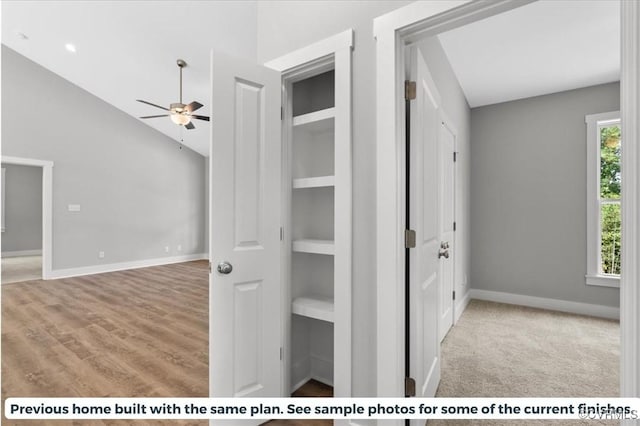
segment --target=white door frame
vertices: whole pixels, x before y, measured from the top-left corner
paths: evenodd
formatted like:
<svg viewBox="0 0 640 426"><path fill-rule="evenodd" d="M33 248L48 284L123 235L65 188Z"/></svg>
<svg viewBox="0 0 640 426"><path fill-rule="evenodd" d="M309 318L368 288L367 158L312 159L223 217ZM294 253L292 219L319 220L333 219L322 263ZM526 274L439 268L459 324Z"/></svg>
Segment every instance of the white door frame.
<svg viewBox="0 0 640 426"><path fill-rule="evenodd" d="M335 215L335 257L334 272L336 280L342 283L334 288L334 321L341 327L334 327L334 397L350 397L352 393L352 285L352 236L351 146L351 53L354 42L354 33L351 28L335 35L289 53L265 63L265 66L281 72L284 85L288 86L292 82L316 73L323 68L332 65L335 69L335 107L340 111L335 117L335 166L336 180L341 183L335 187L335 203L342 206L340 213ZM290 392L289 382L290 378L289 370L291 366L290 351L291 295L290 290L290 231L287 224L291 223L290 215L291 177L288 170L290 138L288 118L285 113L282 132L283 142L283 174L282 191L283 209L281 222L287 236L286 243L282 248L282 279L289 284L283 285L282 304L282 316L284 359L282 396L289 396ZM346 424L346 421L336 420L334 424Z"/></svg>
<svg viewBox="0 0 640 426"><path fill-rule="evenodd" d="M42 278L46 280L51 278L53 246L52 241L52 180L53 176L52 172L54 163L50 161L10 156L1 156L1 162L5 164L27 166L42 167L42 262Z"/></svg>
<svg viewBox="0 0 640 426"><path fill-rule="evenodd" d="M402 396L404 391L404 350L403 340L404 318L404 290L401 284L404 279L404 191L403 186L404 124L403 92L404 46L416 40L462 25L525 5L531 1L498 0L483 2L471 2L464 0L416 2L375 19L373 32L376 40L376 78L377 226L377 396ZM624 250L621 256L625 266L621 279L621 397L640 397L640 271L640 266L636 262L640 254L640 174L637 169L640 164L640 124L637 118L640 113L640 78L637 73L640 66L640 3L621 1L622 27L621 109L622 115L622 130L625 137L623 156L624 201L622 210ZM399 424L398 420L386 422L384 424Z"/></svg>
<svg viewBox="0 0 640 426"><path fill-rule="evenodd" d="M640 66L640 3L636 2L621 1L621 41L622 45L621 64L621 109L622 133L625 138L625 147L622 153L622 178L625 183L622 189L622 239L624 243L622 254L623 269L620 284L621 361L620 365L621 397L640 397L640 266L637 261L640 256L640 174L638 170L640 163L640 123L638 119L640 112L640 77L638 73ZM631 420L622 423L631 425Z"/></svg>

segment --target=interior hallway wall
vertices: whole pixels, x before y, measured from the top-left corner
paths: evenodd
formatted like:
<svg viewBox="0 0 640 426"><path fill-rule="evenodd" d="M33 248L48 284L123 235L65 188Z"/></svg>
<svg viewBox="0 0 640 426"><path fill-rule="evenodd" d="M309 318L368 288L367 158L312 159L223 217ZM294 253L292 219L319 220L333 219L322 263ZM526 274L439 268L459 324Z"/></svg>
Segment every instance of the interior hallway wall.
<svg viewBox="0 0 640 426"><path fill-rule="evenodd" d="M14 252L42 250L42 167L37 167L7 164L2 163L2 167L5 171L4 178L5 201L4 217L5 228L2 234L2 254Z"/></svg>
<svg viewBox="0 0 640 426"><path fill-rule="evenodd" d="M4 155L53 161L53 270L64 269L202 253L204 249L205 215L205 158L171 139L3 45L2 50L2 149ZM80 204L81 212L68 212L68 204ZM97 257L100 250L105 252L104 258Z"/></svg>
<svg viewBox="0 0 640 426"><path fill-rule="evenodd" d="M618 82L475 108L471 112L471 288L615 307L619 306L619 289L586 285L586 134L585 115L620 110L620 86Z"/></svg>

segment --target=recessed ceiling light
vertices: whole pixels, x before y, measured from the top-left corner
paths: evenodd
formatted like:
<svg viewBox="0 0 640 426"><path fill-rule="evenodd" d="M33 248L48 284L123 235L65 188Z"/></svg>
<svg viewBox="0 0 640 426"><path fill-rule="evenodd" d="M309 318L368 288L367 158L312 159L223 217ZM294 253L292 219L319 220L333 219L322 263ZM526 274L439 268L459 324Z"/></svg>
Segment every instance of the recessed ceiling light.
<svg viewBox="0 0 640 426"><path fill-rule="evenodd" d="M65 47L69 52L76 53L76 46L74 44L68 43L64 45L66 46Z"/></svg>

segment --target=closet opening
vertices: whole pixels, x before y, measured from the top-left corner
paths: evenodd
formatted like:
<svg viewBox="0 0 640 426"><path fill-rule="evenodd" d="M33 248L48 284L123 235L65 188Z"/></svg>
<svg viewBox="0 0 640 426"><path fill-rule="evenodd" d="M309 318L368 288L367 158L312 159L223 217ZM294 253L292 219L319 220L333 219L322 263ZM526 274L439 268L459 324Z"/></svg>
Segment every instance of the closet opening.
<svg viewBox="0 0 640 426"><path fill-rule="evenodd" d="M291 394L296 396L333 395L334 326L335 196L335 74L332 69L294 81L289 84L291 121L290 144L291 201L289 207L291 218L291 258L289 267L291 300L291 326L290 331L291 347L290 378Z"/></svg>

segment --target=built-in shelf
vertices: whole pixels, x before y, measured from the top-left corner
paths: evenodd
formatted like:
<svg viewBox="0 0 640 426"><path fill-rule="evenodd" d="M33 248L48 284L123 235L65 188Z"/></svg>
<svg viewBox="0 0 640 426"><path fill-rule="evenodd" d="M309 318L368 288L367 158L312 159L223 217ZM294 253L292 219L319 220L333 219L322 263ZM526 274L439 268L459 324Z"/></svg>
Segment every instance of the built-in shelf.
<svg viewBox="0 0 640 426"><path fill-rule="evenodd" d="M293 300L292 305L292 312L295 314L329 322L334 322L334 303L333 299L319 296L308 296L306 297L299 297Z"/></svg>
<svg viewBox="0 0 640 426"><path fill-rule="evenodd" d="M293 189L305 188L330 187L335 186L335 176L321 176L320 177L298 178L293 180Z"/></svg>
<svg viewBox="0 0 640 426"><path fill-rule="evenodd" d="M333 130L334 126L335 108L333 107L293 117L293 124L294 128L303 128L310 131L324 131Z"/></svg>
<svg viewBox="0 0 640 426"><path fill-rule="evenodd" d="M294 240L292 244L292 250L295 252L311 253L315 254L334 255L335 251L334 246L334 241L328 240L303 239L299 240Z"/></svg>

